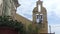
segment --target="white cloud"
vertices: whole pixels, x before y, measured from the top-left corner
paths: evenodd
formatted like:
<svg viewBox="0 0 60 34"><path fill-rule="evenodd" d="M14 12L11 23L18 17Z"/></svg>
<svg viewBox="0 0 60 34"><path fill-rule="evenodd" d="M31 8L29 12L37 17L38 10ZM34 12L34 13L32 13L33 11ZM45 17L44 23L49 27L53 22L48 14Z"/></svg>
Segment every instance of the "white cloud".
<svg viewBox="0 0 60 34"><path fill-rule="evenodd" d="M18 12L16 13L20 13L19 14L24 16L25 17L29 19L32 19L32 13L33 9L35 5L35 2L37 1L33 0L19 0L19 2L21 5L17 10ZM27 16L27 15L31 16L30 18L28 17Z"/></svg>
<svg viewBox="0 0 60 34"><path fill-rule="evenodd" d="M43 0L43 3L45 8L46 7L48 13L48 16L53 14L53 13L55 13L56 17L59 17L60 18L59 14L60 15L60 7L59 6L60 6L59 2L60 3L60 0ZM29 0L19 0L19 2L22 5L19 7L20 11L16 13L19 13L19 14L22 13L22 14L29 14L32 15L32 11L34 7L37 0L30 0L30 1ZM19 13L19 12L21 12Z"/></svg>
<svg viewBox="0 0 60 34"><path fill-rule="evenodd" d="M59 14L60 16L60 3L59 5L60 1L60 0L46 0L45 2L44 0L44 5L47 9L48 13L48 15L52 15L51 14L53 11L56 15L56 16L60 18Z"/></svg>
<svg viewBox="0 0 60 34"><path fill-rule="evenodd" d="M42 0L43 2L44 7L46 7L47 11L48 15L47 13L48 17L48 21L50 21L49 18L51 17L53 18L51 18L52 20L56 20L56 19L57 18L60 18L59 14L60 16L60 6L59 8L60 4L59 5L60 1L60 0ZM29 19L33 19L32 18L32 12L33 9L36 5L35 4L37 0L29 0L31 1L27 0L19 0L19 3L22 5L18 8L18 12L16 12L24 16ZM30 18L27 16L27 15L31 16ZM54 17L57 17L55 19L53 19ZM52 17L52 14L54 16ZM59 20L60 19L58 19L58 20Z"/></svg>

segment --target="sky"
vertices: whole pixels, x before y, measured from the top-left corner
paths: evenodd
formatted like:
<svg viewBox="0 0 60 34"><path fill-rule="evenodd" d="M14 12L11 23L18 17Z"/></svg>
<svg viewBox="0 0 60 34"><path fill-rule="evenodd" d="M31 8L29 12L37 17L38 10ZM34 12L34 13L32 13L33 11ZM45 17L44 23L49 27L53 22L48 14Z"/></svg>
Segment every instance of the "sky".
<svg viewBox="0 0 60 34"><path fill-rule="evenodd" d="M40 0L43 1L43 6L46 8L47 12L48 25L51 25L51 31L57 33L55 34L59 34L60 32L59 33L60 29L60 3L59 5L60 1L60 0ZM19 4L20 4L22 5L17 8L17 13L30 20L32 20L32 12L35 6L36 6L36 1L38 0L18 0ZM48 29L49 31L49 26Z"/></svg>

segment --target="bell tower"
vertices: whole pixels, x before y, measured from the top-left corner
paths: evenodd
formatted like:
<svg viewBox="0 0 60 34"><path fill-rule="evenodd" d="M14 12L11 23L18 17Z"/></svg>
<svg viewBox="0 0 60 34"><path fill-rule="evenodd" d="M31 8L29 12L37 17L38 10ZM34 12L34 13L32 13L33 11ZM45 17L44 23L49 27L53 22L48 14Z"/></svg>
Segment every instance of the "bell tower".
<svg viewBox="0 0 60 34"><path fill-rule="evenodd" d="M47 15L46 8L44 8L42 4L43 2L40 0L39 0L36 2L36 6L33 10L33 24L37 24L39 26L37 26L39 29L38 33L48 33L48 26L47 19Z"/></svg>

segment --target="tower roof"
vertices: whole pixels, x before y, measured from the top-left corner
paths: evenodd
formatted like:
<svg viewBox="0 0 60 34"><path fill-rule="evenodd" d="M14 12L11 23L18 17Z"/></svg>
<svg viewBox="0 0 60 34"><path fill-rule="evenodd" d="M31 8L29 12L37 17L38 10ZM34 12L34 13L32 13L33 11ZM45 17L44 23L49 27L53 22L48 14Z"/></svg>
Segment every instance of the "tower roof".
<svg viewBox="0 0 60 34"><path fill-rule="evenodd" d="M37 0L39 1L41 0Z"/></svg>
<svg viewBox="0 0 60 34"><path fill-rule="evenodd" d="M38 6L38 4L42 4L42 2L43 1L39 0L36 2Z"/></svg>

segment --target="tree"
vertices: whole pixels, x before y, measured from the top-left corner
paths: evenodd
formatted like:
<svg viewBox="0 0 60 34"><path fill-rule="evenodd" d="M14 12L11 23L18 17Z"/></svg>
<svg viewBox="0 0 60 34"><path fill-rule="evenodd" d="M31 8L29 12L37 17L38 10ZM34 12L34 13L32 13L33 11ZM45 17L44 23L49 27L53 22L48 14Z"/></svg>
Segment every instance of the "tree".
<svg viewBox="0 0 60 34"><path fill-rule="evenodd" d="M0 16L0 27L7 27L14 28L17 32L18 30L21 34L25 34L22 32L26 31L22 28L24 28L24 24L23 26L22 22L18 22L17 20L13 21L13 19L9 20L11 18L7 16L2 17L4 16Z"/></svg>

